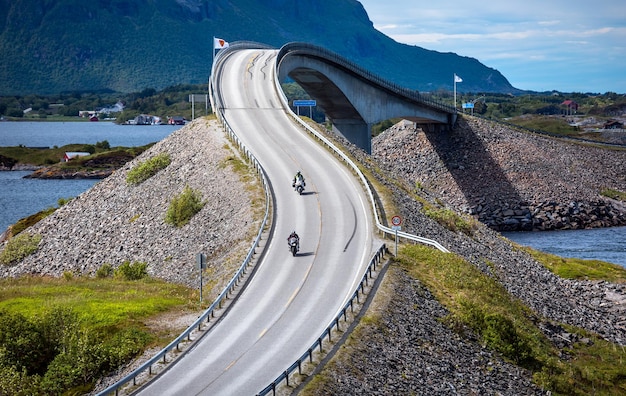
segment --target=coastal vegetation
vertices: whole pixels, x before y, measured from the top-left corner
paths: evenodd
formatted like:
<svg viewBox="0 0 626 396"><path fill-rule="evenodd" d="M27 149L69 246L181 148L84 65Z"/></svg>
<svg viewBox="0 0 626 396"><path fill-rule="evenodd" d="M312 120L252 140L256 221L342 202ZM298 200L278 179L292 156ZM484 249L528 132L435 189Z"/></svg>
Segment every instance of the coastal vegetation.
<svg viewBox="0 0 626 396"><path fill-rule="evenodd" d="M26 233L20 233L20 234L10 239L9 240L4 248L0 253L0 264L7 265L18 262L20 260L36 251L41 240L41 235L33 235Z"/></svg>
<svg viewBox="0 0 626 396"><path fill-rule="evenodd" d="M205 206L206 202L202 200L202 195L200 191L192 189L189 185L186 185L182 193L174 197L171 201L166 213L165 222L180 228L189 222L189 220Z"/></svg>
<svg viewBox="0 0 626 396"><path fill-rule="evenodd" d="M152 88L147 88L137 92L123 93L110 91L88 92L77 91L48 95L0 96L0 116L13 121L25 120L30 121L77 121L89 122L89 117L79 117L80 112L98 112L98 118L114 118L117 123L123 123L141 114L148 114L161 117L164 121L170 116L181 116L187 119L192 119L192 105L189 101L189 94L206 94L207 89L206 84L180 84L157 91Z"/></svg>
<svg viewBox="0 0 626 396"><path fill-rule="evenodd" d="M167 167L171 161L169 154L165 153L161 153L154 157L140 163L127 172L126 182L131 185L137 185L148 179L154 175L159 171Z"/></svg>
<svg viewBox="0 0 626 396"><path fill-rule="evenodd" d="M480 272L477 268L460 257L428 247L416 246L402 246L399 252L398 263L414 277L424 283L437 298L451 313L446 320L461 333L466 326L479 335L484 344L499 352L510 361L533 372L534 381L539 385L558 394L578 395L589 394L619 394L626 389L626 367L620 363L626 356L624 350L578 328L562 325L579 340L564 351L557 348L544 336L538 326L542 320L517 299L513 298L505 289L492 278ZM613 282L626 282L626 270L615 276L615 269L610 266L603 266ZM581 271L580 260L563 259L563 269L572 265Z"/></svg>
<svg viewBox="0 0 626 396"><path fill-rule="evenodd" d="M120 276L102 278L80 277L47 278L43 277L26 277L0 280L0 343L2 352L0 356L0 394L26 395L31 394L85 394L92 390L96 380L119 367L147 348L164 344L172 337L184 329L148 325L150 319L173 312L199 309L197 291L143 276L141 263L128 263ZM130 280L138 274L142 275L138 280Z"/></svg>
<svg viewBox="0 0 626 396"><path fill-rule="evenodd" d="M544 390L556 395L622 395L626 389L626 368L622 363L626 356L624 349L582 329L558 323L545 322L493 278L483 273L462 257L422 245L402 245L393 264L424 285L448 311L448 315L440 320L465 339L478 338L478 342L496 352L506 360L531 372L534 383ZM325 367L299 394L306 395L315 395L334 388L326 382L336 380L328 371L333 370L335 365L342 367L344 371L354 367L360 356L362 340L368 338L370 334L385 334L392 331L389 327L391 318L383 317L384 302L377 302L378 294L372 304L379 307L369 311L362 319L347 342ZM540 326L553 327L568 335L573 342L560 344L546 337ZM394 290L395 277L391 276L382 283L385 290ZM618 282L626 281L623 275L613 279ZM432 347L426 341L423 346L428 352ZM382 292L381 300L393 298Z"/></svg>
<svg viewBox="0 0 626 396"><path fill-rule="evenodd" d="M0 162L9 168L17 166L20 167L39 167L56 166L60 169L68 169L68 170L81 168L96 169L107 169L113 167L119 167L124 164L129 160L139 155L152 146L153 143L144 146L130 147L110 147L107 140L93 144L73 144L65 145L60 147L56 146L49 148L27 147L23 145L18 146L0 147ZM67 162L63 161L66 152L85 152L90 154L89 156L74 158Z"/></svg>

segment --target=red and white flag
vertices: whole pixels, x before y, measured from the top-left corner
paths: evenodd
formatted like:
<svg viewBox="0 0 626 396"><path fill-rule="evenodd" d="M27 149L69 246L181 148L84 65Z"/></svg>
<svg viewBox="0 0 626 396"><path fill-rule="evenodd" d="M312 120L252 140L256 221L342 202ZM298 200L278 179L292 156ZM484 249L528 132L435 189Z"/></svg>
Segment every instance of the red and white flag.
<svg viewBox="0 0 626 396"><path fill-rule="evenodd" d="M222 39L214 37L214 49L222 49L227 48L229 47L229 43Z"/></svg>

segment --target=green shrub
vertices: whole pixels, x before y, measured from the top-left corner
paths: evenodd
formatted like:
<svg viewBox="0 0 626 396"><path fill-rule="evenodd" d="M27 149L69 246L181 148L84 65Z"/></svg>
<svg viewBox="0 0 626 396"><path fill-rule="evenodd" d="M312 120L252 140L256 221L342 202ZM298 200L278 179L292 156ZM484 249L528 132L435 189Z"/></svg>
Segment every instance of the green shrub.
<svg viewBox="0 0 626 396"><path fill-rule="evenodd" d="M37 251L40 242L42 238L40 234L32 235L25 233L20 233L20 234L10 239L7 243L4 249L0 254L0 264L9 265L18 262L29 255Z"/></svg>
<svg viewBox="0 0 626 396"><path fill-rule="evenodd" d="M147 263L139 262L135 262L131 264L129 261L125 261L123 264L118 267L115 271L115 275L124 279L129 280L138 280L144 278L148 276L147 269Z"/></svg>
<svg viewBox="0 0 626 396"><path fill-rule="evenodd" d="M106 150L110 149L110 145L108 141L107 140L103 140L105 141L97 142L95 145L96 148Z"/></svg>
<svg viewBox="0 0 626 396"><path fill-rule="evenodd" d="M153 176L161 170L167 167L172 162L168 153L162 153L145 161L140 163L128 172L126 179L126 182L131 185L137 185Z"/></svg>
<svg viewBox="0 0 626 396"><path fill-rule="evenodd" d="M107 278L113 275L114 274L114 270L111 264L105 263L96 271L96 277L99 278Z"/></svg>
<svg viewBox="0 0 626 396"><path fill-rule="evenodd" d="M16 313L12 313L5 311L0 311L0 352L0 367L14 367L19 371L25 370L29 375L45 373L47 362L53 354L53 347L45 338L40 328L23 315Z"/></svg>
<svg viewBox="0 0 626 396"><path fill-rule="evenodd" d="M181 227L188 223L191 218L203 208L206 202L202 202L202 196L200 192L192 189L187 185L181 194L173 198L166 213L165 222L177 227Z"/></svg>

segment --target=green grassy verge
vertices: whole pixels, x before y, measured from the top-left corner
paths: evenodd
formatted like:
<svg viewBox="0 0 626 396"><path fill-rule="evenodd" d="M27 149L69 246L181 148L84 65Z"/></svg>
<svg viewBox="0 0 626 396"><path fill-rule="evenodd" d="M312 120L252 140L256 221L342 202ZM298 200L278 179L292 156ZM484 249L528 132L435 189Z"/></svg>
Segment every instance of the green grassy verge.
<svg viewBox="0 0 626 396"><path fill-rule="evenodd" d="M626 202L626 192L618 191L620 190L609 189L605 189L600 192L601 195L614 199Z"/></svg>
<svg viewBox="0 0 626 396"><path fill-rule="evenodd" d="M577 335L582 339L591 341L573 343L569 349L559 350L546 339L536 325L539 320L522 302L514 298L495 280L485 275L461 257L443 253L431 248L420 246L403 246L399 253L398 261L411 275L425 284L437 298L451 313L448 322L453 328L462 329L465 325L472 329L487 346L499 352L508 360L532 371L535 382L546 389L550 389L554 394L571 395L620 395L626 393L626 350L580 329L564 325L569 332Z"/></svg>
<svg viewBox="0 0 626 396"><path fill-rule="evenodd" d="M563 278L569 279L592 280L603 280L614 283L622 283L626 282L626 269L618 265L597 260L587 260L575 258L566 258L534 250L527 247L520 248L530 254L533 258L539 262L552 272Z"/></svg>
<svg viewBox="0 0 626 396"><path fill-rule="evenodd" d="M148 347L164 345L171 340L173 331L177 334L184 329L164 329L168 326L148 326L149 320L160 315L175 314L182 310L196 309L197 291L149 278L133 281L126 280L122 277L102 278L76 278L69 276L62 278L26 277L0 281L0 351L0 394L83 394L91 390L96 380L134 357Z"/></svg>

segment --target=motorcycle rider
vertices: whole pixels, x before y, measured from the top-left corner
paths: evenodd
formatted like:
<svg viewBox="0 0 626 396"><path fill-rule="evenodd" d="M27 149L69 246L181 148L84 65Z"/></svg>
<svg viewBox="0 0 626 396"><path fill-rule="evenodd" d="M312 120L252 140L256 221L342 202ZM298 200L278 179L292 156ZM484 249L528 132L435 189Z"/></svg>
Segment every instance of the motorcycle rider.
<svg viewBox="0 0 626 396"><path fill-rule="evenodd" d="M292 187L295 187L296 183L297 180L300 179L302 180L302 186L305 186L305 181L304 177L301 173L300 170L298 170L293 179L292 183Z"/></svg>
<svg viewBox="0 0 626 396"><path fill-rule="evenodd" d="M294 229L287 239L289 247L290 245L292 237L293 238L295 238L297 243L297 249L299 252L299 238L298 234L297 234Z"/></svg>

